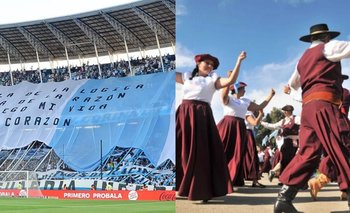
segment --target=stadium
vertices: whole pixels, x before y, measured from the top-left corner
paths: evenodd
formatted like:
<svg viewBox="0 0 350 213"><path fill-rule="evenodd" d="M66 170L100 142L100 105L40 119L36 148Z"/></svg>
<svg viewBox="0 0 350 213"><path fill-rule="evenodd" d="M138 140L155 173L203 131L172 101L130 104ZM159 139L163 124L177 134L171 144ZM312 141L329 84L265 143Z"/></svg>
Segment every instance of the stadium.
<svg viewBox="0 0 350 213"><path fill-rule="evenodd" d="M144 0L131 3L78 14L40 20L0 25L0 64L2 68L0 75L0 109L1 113L0 170L0 202L4 211L33 212L83 212L110 212L116 210L126 212L175 212L175 141L174 124L175 80L175 0Z"/></svg>

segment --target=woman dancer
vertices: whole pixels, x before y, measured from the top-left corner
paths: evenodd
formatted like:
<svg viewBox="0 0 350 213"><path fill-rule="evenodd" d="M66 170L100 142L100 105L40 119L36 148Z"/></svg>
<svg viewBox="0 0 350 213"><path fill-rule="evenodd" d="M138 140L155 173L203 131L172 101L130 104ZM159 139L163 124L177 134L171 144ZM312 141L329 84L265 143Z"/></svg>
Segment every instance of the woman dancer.
<svg viewBox="0 0 350 213"><path fill-rule="evenodd" d="M263 111L259 109L257 118L252 111L248 111L246 115L246 121L245 119L247 130L247 151L244 157L244 161L243 165L244 173L245 180L252 180L252 187L265 187L265 186L257 181L260 179L259 166L259 162L255 139L253 131L255 126L259 124L263 116Z"/></svg>
<svg viewBox="0 0 350 213"><path fill-rule="evenodd" d="M202 203L207 203L211 198L225 195L232 192L232 186L230 181L223 148L210 105L214 92L217 90L232 84L236 81L241 63L246 57L246 52L241 52L237 60L236 65L228 78L220 78L214 71L219 65L219 60L215 57L208 54L203 54L195 56L196 67L192 73L176 73L176 82L183 85L183 100L176 112L176 188L178 195L188 197L189 200L202 200Z"/></svg>
<svg viewBox="0 0 350 213"><path fill-rule="evenodd" d="M244 175L242 165L247 146L246 141L246 129L245 118L247 111L255 111L262 110L270 101L275 94L275 91L272 89L266 100L259 104L252 102L248 99L244 98L246 84L242 82L236 82L233 86L227 87L222 89L222 102L224 106L224 117L217 125L224 147L226 157L230 174L231 181L234 186L244 186ZM231 91L231 95L229 95L229 91Z"/></svg>

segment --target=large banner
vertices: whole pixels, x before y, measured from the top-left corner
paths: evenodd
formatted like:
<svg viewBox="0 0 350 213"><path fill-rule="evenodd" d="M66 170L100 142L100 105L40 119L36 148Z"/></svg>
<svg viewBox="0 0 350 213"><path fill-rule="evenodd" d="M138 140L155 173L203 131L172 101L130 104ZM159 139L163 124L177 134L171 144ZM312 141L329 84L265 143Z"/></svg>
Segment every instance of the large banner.
<svg viewBox="0 0 350 213"><path fill-rule="evenodd" d="M100 164L101 156L105 159L115 146L141 148L153 164L158 165L168 158L175 162L174 106L175 94L175 73L159 73L154 74L121 78L112 78L101 80L87 80L55 82L38 84L23 82L14 86L0 87L0 149L12 149L26 146L35 140L41 141L52 147L63 161L73 169L79 171L92 171Z"/></svg>

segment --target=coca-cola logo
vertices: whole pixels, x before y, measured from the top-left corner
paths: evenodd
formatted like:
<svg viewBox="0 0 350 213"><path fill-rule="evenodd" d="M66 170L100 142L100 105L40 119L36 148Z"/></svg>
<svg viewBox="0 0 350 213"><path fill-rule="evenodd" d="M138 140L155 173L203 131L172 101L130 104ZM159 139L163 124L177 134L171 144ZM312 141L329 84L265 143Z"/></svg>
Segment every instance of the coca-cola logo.
<svg viewBox="0 0 350 213"><path fill-rule="evenodd" d="M129 200L137 200L138 198L138 193L135 191L130 191L128 195Z"/></svg>
<svg viewBox="0 0 350 213"><path fill-rule="evenodd" d="M172 192L162 192L159 197L159 200L162 201L175 201L176 199L175 192L171 191Z"/></svg>

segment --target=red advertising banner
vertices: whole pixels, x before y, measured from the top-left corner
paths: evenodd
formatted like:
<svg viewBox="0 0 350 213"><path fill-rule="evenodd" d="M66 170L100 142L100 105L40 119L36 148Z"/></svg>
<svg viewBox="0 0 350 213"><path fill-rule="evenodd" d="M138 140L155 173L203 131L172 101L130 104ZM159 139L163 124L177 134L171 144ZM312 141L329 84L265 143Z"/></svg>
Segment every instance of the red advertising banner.
<svg viewBox="0 0 350 213"><path fill-rule="evenodd" d="M85 199L108 200L147 200L170 201L175 201L175 191L165 191L159 190L155 191L141 190L136 191L116 190L94 190L90 191L82 190L28 190L29 197L44 197L62 199ZM20 190L6 190L0 189L0 196L13 197L23 196L27 194L20 194Z"/></svg>

